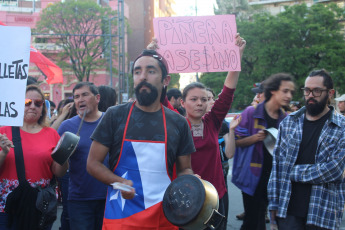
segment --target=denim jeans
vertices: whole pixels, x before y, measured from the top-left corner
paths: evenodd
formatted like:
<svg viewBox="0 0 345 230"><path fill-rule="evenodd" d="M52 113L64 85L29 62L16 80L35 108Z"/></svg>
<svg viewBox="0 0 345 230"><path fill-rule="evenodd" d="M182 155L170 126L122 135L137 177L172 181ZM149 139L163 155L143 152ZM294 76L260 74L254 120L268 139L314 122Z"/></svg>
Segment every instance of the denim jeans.
<svg viewBox="0 0 345 230"><path fill-rule="evenodd" d="M68 201L69 183L69 172L68 172L62 177L58 178L58 181L60 186L62 197L62 203L63 209L61 215L60 222L61 220L61 225L60 230L70 230L69 218L68 211Z"/></svg>
<svg viewBox="0 0 345 230"><path fill-rule="evenodd" d="M68 209L70 220L70 229L77 230L101 230L102 228L104 211L105 209L105 200L88 200L84 201L68 200Z"/></svg>

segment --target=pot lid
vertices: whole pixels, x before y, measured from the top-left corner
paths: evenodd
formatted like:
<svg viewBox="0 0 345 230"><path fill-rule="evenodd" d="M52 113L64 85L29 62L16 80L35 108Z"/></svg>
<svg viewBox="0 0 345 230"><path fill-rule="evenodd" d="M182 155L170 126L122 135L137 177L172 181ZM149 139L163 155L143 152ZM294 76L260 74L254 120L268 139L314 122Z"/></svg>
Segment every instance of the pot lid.
<svg viewBox="0 0 345 230"><path fill-rule="evenodd" d="M263 142L266 148L271 155L273 155L273 153L276 141L278 135L278 131L277 129L272 127L272 128L265 129L266 133L267 131L267 135Z"/></svg>
<svg viewBox="0 0 345 230"><path fill-rule="evenodd" d="M166 190L163 199L163 210L166 217L171 223L177 226L182 226L187 224L194 220L202 209L205 199L205 190L204 186L200 180L196 176L190 175L181 175L171 183Z"/></svg>

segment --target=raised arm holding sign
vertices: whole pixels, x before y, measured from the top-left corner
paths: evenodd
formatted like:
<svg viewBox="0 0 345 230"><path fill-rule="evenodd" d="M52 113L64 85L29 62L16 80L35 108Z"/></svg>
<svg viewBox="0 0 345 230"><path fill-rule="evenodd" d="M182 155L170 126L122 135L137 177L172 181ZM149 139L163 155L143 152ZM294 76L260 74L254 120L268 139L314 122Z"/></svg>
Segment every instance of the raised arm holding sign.
<svg viewBox="0 0 345 230"><path fill-rule="evenodd" d="M239 47L235 45L235 37L237 33L236 23L234 15L218 15L216 16L202 16L180 17L170 17L154 18L153 23L154 23L155 37L158 39L159 51L168 62L170 73L206 72L241 71Z"/></svg>

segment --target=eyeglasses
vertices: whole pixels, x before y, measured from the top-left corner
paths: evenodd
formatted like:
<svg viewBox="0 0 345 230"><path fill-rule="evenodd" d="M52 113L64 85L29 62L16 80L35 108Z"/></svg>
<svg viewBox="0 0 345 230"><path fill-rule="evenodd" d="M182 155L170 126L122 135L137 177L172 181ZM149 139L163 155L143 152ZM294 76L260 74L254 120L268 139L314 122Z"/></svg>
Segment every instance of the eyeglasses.
<svg viewBox="0 0 345 230"><path fill-rule="evenodd" d="M37 107L41 107L43 105L44 101L40 99L35 99L37 100L31 99L25 99L25 106L29 106L33 103L31 102L34 102L34 105Z"/></svg>
<svg viewBox="0 0 345 230"><path fill-rule="evenodd" d="M316 97L320 97L323 91L328 91L328 89L315 88L313 89L306 88L302 88L300 89L304 91L303 92L304 96L309 96L311 92L313 96Z"/></svg>

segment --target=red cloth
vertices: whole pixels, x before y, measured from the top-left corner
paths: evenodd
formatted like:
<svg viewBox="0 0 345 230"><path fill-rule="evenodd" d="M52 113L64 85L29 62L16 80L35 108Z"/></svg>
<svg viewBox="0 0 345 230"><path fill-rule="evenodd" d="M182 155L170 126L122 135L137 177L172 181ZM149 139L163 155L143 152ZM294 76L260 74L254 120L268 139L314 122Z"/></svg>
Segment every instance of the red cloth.
<svg viewBox="0 0 345 230"><path fill-rule="evenodd" d="M163 230L178 230L178 228L170 223L165 217L163 211L162 202L161 202L149 208L142 212L140 212L123 219L104 219L103 224L102 230L111 230L115 229L128 230L139 230L137 229L146 230L158 229Z"/></svg>
<svg viewBox="0 0 345 230"><path fill-rule="evenodd" d="M224 86L222 92L219 97L215 102L210 112L206 113L202 119L204 124L203 137L193 137L196 152L191 154L192 164L192 168L195 174L200 175L202 179L207 181L211 183L217 190L220 199L223 197L226 191L226 187L223 174L218 141L218 134L222 123L231 106L235 89L231 89Z"/></svg>
<svg viewBox="0 0 345 230"><path fill-rule="evenodd" d="M48 184L53 175L51 169L51 167L53 160L50 154L56 145L60 138L56 130L49 127L45 127L40 132L33 134L20 130L25 168L26 178L30 184L40 185L44 186ZM5 197L19 185L18 180L15 162L14 150L12 147L0 169L0 212L3 212ZM6 126L4 127L0 127L0 133L2 134L6 133L7 137L12 141L12 131L10 126Z"/></svg>
<svg viewBox="0 0 345 230"><path fill-rule="evenodd" d="M30 63L34 63L39 69L46 77L47 78L46 80L48 84L63 83L63 76L62 69L59 67L49 59L46 57L36 49L34 47L30 47Z"/></svg>

